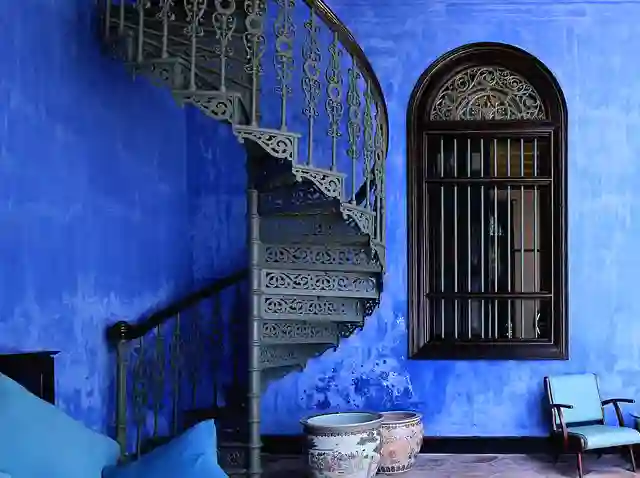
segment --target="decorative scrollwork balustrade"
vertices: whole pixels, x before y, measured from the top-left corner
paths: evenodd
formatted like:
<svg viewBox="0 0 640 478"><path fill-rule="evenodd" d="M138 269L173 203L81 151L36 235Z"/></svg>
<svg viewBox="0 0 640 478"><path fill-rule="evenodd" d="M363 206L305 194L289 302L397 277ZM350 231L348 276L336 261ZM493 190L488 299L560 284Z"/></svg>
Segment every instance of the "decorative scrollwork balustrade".
<svg viewBox="0 0 640 478"><path fill-rule="evenodd" d="M134 0L100 0L102 4L102 31L105 44L137 74L145 74L170 86L179 102L193 104L213 118L230 122L240 141L253 141L278 160L291 162L296 179L310 181L327 195L340 201L343 217L368 235L381 263L384 252L384 170L388 146L388 117L382 89L366 56L346 27L322 0Z"/></svg>

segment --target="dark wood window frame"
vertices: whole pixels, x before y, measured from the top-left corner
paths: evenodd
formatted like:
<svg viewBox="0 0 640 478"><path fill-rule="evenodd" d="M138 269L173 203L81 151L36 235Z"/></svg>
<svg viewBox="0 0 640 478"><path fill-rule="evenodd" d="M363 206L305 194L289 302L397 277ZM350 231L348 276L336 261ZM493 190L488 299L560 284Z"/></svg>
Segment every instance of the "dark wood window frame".
<svg viewBox="0 0 640 478"><path fill-rule="evenodd" d="M506 359L512 360L568 359L567 278L567 108L562 90L551 72L537 59L523 50L509 45L497 43L476 43L459 47L440 58L425 71L414 88L407 111L407 168L409 355L412 359ZM553 201L552 255L553 267L551 287L552 305L550 337L515 340L484 339L480 340L434 340L434 328L428 312L429 279L430 275L427 193L426 137L433 132L447 134L481 134L508 135L514 132L521 135L538 135L550 137ZM458 73L469 68L486 66L499 67L516 73L526 80L540 96L545 113L545 119L476 121L433 121L430 116L436 97L447 82Z"/></svg>

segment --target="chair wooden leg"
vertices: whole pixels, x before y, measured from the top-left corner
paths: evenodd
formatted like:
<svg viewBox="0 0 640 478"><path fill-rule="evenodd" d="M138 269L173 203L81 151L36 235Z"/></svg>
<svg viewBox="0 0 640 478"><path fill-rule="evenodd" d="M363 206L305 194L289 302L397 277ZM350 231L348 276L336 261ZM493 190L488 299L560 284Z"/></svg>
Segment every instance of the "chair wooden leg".
<svg viewBox="0 0 640 478"><path fill-rule="evenodd" d="M578 453L577 456L577 462L578 476L579 478L583 478L583 470L582 457L582 453Z"/></svg>
<svg viewBox="0 0 640 478"><path fill-rule="evenodd" d="M632 469L632 470L635 474L636 470L636 466L634 453L633 446L633 445L629 445L628 447L629 451Z"/></svg>

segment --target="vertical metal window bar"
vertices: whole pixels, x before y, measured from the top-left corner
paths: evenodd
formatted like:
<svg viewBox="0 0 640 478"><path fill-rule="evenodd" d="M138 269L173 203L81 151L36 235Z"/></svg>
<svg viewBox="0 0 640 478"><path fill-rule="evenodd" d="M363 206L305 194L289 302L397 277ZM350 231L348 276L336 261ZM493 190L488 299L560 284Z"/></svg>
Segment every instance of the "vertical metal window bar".
<svg viewBox="0 0 640 478"><path fill-rule="evenodd" d="M485 209L485 190L484 181L481 184L481 219L480 223L481 227L481 291L483 294L485 291ZM484 170L484 139L480 138L480 175L482 179L485 179ZM485 339L485 300L481 298L481 337Z"/></svg>
<svg viewBox="0 0 640 478"><path fill-rule="evenodd" d="M549 173L551 180L549 185L550 203L550 211L555 211L555 189L554 182L555 180L553 167L555 159L553 154L554 148L554 135L551 133L550 140L550 144L548 160ZM554 294L556 290L555 287L555 258L553 254L551 262L550 260L551 276L551 312L555 311L555 300L557 300ZM550 251L555 251L556 244L554 240L555 236L555 218L550 221L551 238ZM550 327L551 342L554 342L555 338L555 331L553 317L552 315L552 320L549 321Z"/></svg>
<svg viewBox="0 0 640 478"><path fill-rule="evenodd" d="M467 292L472 293L471 268L471 184L470 181L467 185ZM471 314L472 306L472 301L469 297L468 304L467 318L468 320L468 338L471 339L472 335L472 318ZM471 178L471 139L467 138L467 177Z"/></svg>
<svg viewBox="0 0 640 478"><path fill-rule="evenodd" d="M520 292L525 293L524 282L524 269L525 265L524 256L525 251L524 230L524 202L525 198L524 195L525 191L523 183L520 187ZM524 161L524 141L521 137L520 142L520 172L522 177L525 178ZM524 301L521 297L520 302L520 309L521 335L524 336L525 329L524 312Z"/></svg>
<svg viewBox="0 0 640 478"><path fill-rule="evenodd" d="M534 277L533 282L535 292L540 292L540 288L538 282L538 237L538 187L534 182L533 201L533 211L534 215L533 220L533 253L534 257L533 272ZM534 326L535 338L539 338L540 333L539 328L540 301L536 299L534 302ZM538 142L537 138L534 138L533 147L533 178L537 177L538 163Z"/></svg>
<svg viewBox="0 0 640 478"><path fill-rule="evenodd" d="M494 185L493 197L494 195L494 210L493 217L490 224L491 230L491 234L493 234L493 246L494 250L492 255L494 263L494 280L493 289L496 294L498 291L498 264L499 260L498 253L498 185L497 181ZM493 325L493 337L498 339L498 301L496 297L493 302L493 309L492 313ZM494 158L494 169L493 174L494 178L499 176L498 161L498 141L494 138L493 142Z"/></svg>
<svg viewBox="0 0 640 478"><path fill-rule="evenodd" d="M512 215L511 213L512 209L511 186L509 183L507 186L507 249L508 253L507 264L507 292L511 293L512 289L511 285L512 281L512 240L511 236L512 222ZM513 336L512 309L512 302L510 299L507 304L508 312L508 337L510 340ZM507 138L507 177L511 179L511 139ZM520 337L522 339L522 330L521 332Z"/></svg>
<svg viewBox="0 0 640 478"><path fill-rule="evenodd" d="M458 288L458 188L457 183L454 183L454 210L453 214L454 234L454 291L456 294L456 298L454 301L454 338L458 340L458 309L459 299L457 298ZM453 162L454 160L453 171L454 177L457 181L458 175L457 144L457 138L453 138Z"/></svg>
<svg viewBox="0 0 640 478"><path fill-rule="evenodd" d="M444 296L445 288L445 276L444 272L445 266L445 258L444 245L445 235L444 231L445 227L444 218L444 180L440 185L440 251L441 255L440 260L440 280L441 278L440 290L443 295L440 301L441 317L441 337L444 341L445 335L445 300ZM444 138L440 137L440 153L439 157L440 175L442 180L444 177Z"/></svg>

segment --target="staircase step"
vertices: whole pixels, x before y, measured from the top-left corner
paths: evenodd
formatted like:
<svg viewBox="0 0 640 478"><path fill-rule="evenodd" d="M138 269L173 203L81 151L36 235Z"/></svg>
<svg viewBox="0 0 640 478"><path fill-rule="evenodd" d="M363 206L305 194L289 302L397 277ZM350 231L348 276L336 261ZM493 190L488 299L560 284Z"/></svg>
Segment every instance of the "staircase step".
<svg viewBox="0 0 640 478"><path fill-rule="evenodd" d="M381 266L371 259L371 250L363 245L327 245L273 244L261 244L260 261L263 266L272 269L308 269L334 271L358 271L381 272Z"/></svg>
<svg viewBox="0 0 640 478"><path fill-rule="evenodd" d="M265 370L270 368L283 367L304 366L310 358L317 357L333 346L325 344L309 344L299 345L264 345L260 351L260 360L262 369Z"/></svg>
<svg viewBox="0 0 640 478"><path fill-rule="evenodd" d="M296 296L277 294L262 294L261 299L261 318L271 320L300 320L312 322L360 322L364 314L364 306L360 299L331 297L303 296Z"/></svg>
<svg viewBox="0 0 640 478"><path fill-rule="evenodd" d="M263 320L261 327L261 343L265 345L286 344L284 345L303 344L325 344L336 346L338 342L340 331L337 324L314 322L308 323L303 321L285 320Z"/></svg>
<svg viewBox="0 0 640 478"><path fill-rule="evenodd" d="M378 287L378 278L374 275L365 273L322 271L275 269L265 268L261 270L261 288L265 294L274 294L308 296L335 297L368 298L377 298L379 294Z"/></svg>
<svg viewBox="0 0 640 478"><path fill-rule="evenodd" d="M277 215L306 214L316 214L326 212L331 212L338 213L340 209L340 200L329 198L312 183L303 182L294 184L290 186L271 191L263 192L259 194L259 200L258 211L261 216Z"/></svg>
<svg viewBox="0 0 640 478"><path fill-rule="evenodd" d="M320 214L279 216L267 216L261 218L260 235L262 241L266 243L278 244L286 240L286 244L369 244L369 239L358 230L346 224L340 215L329 212Z"/></svg>

